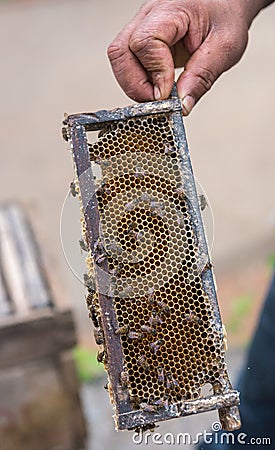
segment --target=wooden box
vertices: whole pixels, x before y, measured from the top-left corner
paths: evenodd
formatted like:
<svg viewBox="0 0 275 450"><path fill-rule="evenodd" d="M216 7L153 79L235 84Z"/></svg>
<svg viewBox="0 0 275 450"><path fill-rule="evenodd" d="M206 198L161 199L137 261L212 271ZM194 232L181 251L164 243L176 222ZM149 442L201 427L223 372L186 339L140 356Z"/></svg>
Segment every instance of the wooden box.
<svg viewBox="0 0 275 450"><path fill-rule="evenodd" d="M79 388L71 352L76 343L76 336L72 314L69 308L59 307L58 300L53 297L36 240L30 225L21 208L14 204L8 204L0 206L0 450L79 450L85 447L86 430L78 393Z"/></svg>

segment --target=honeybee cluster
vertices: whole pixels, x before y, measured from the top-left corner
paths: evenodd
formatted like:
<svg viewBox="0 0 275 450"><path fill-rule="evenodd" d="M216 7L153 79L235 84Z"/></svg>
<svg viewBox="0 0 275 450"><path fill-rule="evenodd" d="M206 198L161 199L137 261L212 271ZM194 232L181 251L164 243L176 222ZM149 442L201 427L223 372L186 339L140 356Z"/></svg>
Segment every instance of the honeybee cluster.
<svg viewBox="0 0 275 450"><path fill-rule="evenodd" d="M112 332L120 338L124 360L123 370L120 374L120 386L129 392L133 408L151 412L169 408L169 405L179 401L200 398L202 386L206 383L217 384L226 372L223 356L224 352L221 341L221 331L217 325L198 268L197 254L198 247L181 173L179 157L169 119L164 114L145 118L140 118L114 123L100 134L99 140L90 145L91 160L101 168L102 178L96 192L102 227L102 238L98 239L90 251L95 265L101 266L107 260L110 279L107 295L114 304L118 325ZM98 301L93 278L86 276L85 281L88 291L87 304L95 326L95 338L97 343L104 346L104 334L101 327ZM107 356L102 349L98 354L98 361L107 364ZM200 197L201 210L206 207L206 199ZM82 250L87 251L86 242L79 242Z"/></svg>

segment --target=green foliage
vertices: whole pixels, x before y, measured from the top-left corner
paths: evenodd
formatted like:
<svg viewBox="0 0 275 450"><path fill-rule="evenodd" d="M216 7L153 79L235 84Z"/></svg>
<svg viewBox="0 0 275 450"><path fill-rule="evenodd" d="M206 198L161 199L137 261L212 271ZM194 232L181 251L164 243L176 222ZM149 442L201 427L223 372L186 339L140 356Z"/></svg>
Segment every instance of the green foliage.
<svg viewBox="0 0 275 450"><path fill-rule="evenodd" d="M270 268L272 271L275 267L275 253L271 253L268 257L267 260L267 264L269 269Z"/></svg>
<svg viewBox="0 0 275 450"><path fill-rule="evenodd" d="M227 323L227 328L229 332L234 333L238 333L245 324L245 319L251 311L254 299L249 295L246 295L235 298L232 302L231 311L231 315Z"/></svg>
<svg viewBox="0 0 275 450"><path fill-rule="evenodd" d="M97 362L97 351L77 346L73 351L73 356L76 364L78 377L81 382L87 382L91 381L96 378L100 377L104 372L103 365Z"/></svg>

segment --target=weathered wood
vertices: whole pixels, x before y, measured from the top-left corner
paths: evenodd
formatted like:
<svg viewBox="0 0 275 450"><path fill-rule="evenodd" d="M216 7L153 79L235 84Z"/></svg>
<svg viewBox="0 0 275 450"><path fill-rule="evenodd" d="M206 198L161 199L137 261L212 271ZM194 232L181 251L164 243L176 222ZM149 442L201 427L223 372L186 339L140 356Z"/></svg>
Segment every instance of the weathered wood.
<svg viewBox="0 0 275 450"><path fill-rule="evenodd" d="M197 193L183 124L180 100L174 87L171 100L152 102L113 110L68 116L64 122L63 136L70 142L75 165L75 173L80 189L81 211L84 217L85 239L91 252L89 256L88 271L96 277L91 289L97 293L94 309L93 300L89 300L93 320L102 328L105 364L108 373L110 397L115 409L115 418L118 429L145 427L159 421L214 409L229 408L239 403L238 393L231 390L226 369L222 344L224 335L216 296L216 292L201 215L201 207ZM144 254L145 266L149 274L152 260L151 290L153 294L144 292L140 286L143 275L140 267L131 267L129 260L124 259L124 246L131 251L126 238L132 232L125 215L144 206L140 204L139 190L147 196L150 215L158 215L165 223L167 238L162 241L160 254L163 258L163 249L167 248L167 266L173 267L174 255L182 253L179 263L175 262L178 273L166 271L165 282L170 286L162 292L157 277L157 243L149 258ZM196 297L191 294L184 306L177 322L161 316L161 339L154 342L150 341L152 334L156 335L159 331L149 326L149 337L143 332L144 322L149 319L149 325L154 324L156 299L152 298L158 289L163 300L169 302L168 310L179 311L185 291L194 291L195 284ZM177 169L177 175L166 192L157 197L158 204L152 194L162 192L159 181L163 176L163 165L155 162L159 157L166 161L167 153L173 155L173 164ZM210 398L204 397L201 388L211 377L211 384L216 382L222 385L222 392ZM156 204L166 208L165 203L170 196L175 214L170 216L156 213ZM197 345L192 331L185 328L187 324L203 327L202 338ZM176 233L179 244L174 252L171 237L169 246L169 222L171 226L171 236L175 236L174 226L178 223L181 227ZM87 131L102 130L98 142L89 145ZM196 309L203 318L195 317L189 308L199 297L200 301ZM172 362L174 356L185 363L181 374ZM193 349L198 353L186 354L186 342L194 341ZM157 117L152 118L152 114L160 114L159 120L167 123L168 133L161 128ZM143 156L143 152L155 154L153 163ZM144 161L141 167L137 166L135 151ZM140 216L132 216L144 218L144 227L148 226L147 216L139 211ZM179 206L179 199L173 201L175 192L179 192L180 200L185 206ZM240 423L233 419L229 426L239 429ZM115 282L125 283L125 290L118 290ZM101 176L97 177L96 164L102 164ZM113 247L118 248L121 252L109 251L109 241ZM171 384L172 370L181 381L174 380ZM201 364L194 361L204 353L208 359L202 357ZM150 131L158 129L159 141ZM140 297L139 313L135 308L136 300ZM147 352L160 353L156 360ZM102 255L98 258L97 250L100 242ZM178 282L183 276L196 283L188 281ZM159 366L162 371L162 382L159 381ZM117 216L123 217L117 227L116 222ZM167 182L173 172L166 171ZM142 387L151 384L149 393ZM132 277L135 282L132 287L128 281ZM192 384L188 372L193 374L194 379ZM136 243L130 248L136 253ZM135 346L130 343L133 338L137 341ZM182 401L175 404L175 396ZM132 183L132 174L138 179ZM170 295L177 289L179 295ZM162 356L161 345L166 349ZM120 297L128 300L120 303ZM215 375L211 371L215 364ZM177 388L176 395L170 393ZM177 345L174 337L179 336ZM180 183L178 188L172 183ZM200 376L197 369L201 365ZM133 185L133 198L130 192ZM135 320L129 319L136 314ZM119 335L122 330L123 340ZM92 269L90 262L93 257Z"/></svg>
<svg viewBox="0 0 275 450"><path fill-rule="evenodd" d="M71 350L77 343L76 333L72 313L67 306L61 308L59 298L54 299L33 231L23 211L16 204L7 204L0 207L0 377L0 428L1 440L0 447L7 448L40 449L59 448L63 450L78 450L85 447L86 429L78 393L79 386L72 357ZM43 435L43 443L39 442Z"/></svg>
<svg viewBox="0 0 275 450"><path fill-rule="evenodd" d="M84 126L87 131L92 131L100 129L102 127L102 123L128 119L136 117L145 116L150 114L167 113L174 111L181 111L182 109L181 103L177 96L173 98L155 102L138 103L124 108L118 108L110 111L104 110L91 113L86 113L71 115L64 122L65 127L69 124L71 127L75 123ZM66 137L67 132L66 127L63 135Z"/></svg>
<svg viewBox="0 0 275 450"><path fill-rule="evenodd" d="M70 428L74 430L74 448L85 448L85 440L87 432L86 428L86 424L81 410L81 405L79 396L78 383L74 360L73 360L71 352L67 351L58 355L56 362L57 372L60 376L63 389L67 397L71 399L72 405L70 419Z"/></svg>
<svg viewBox="0 0 275 450"><path fill-rule="evenodd" d="M0 259L0 317L9 315L12 311L11 304L9 296L7 289L6 281L5 280L3 274L1 270L1 257Z"/></svg>
<svg viewBox="0 0 275 450"><path fill-rule="evenodd" d="M76 337L72 313L69 311L60 312L56 311L54 315L49 312L42 314L33 316L23 321L17 322L11 319L4 322L0 328L0 369L10 367L17 364L21 364L31 360L52 356L64 350L69 349L76 345Z"/></svg>
<svg viewBox="0 0 275 450"><path fill-rule="evenodd" d="M63 372L59 373L54 358L44 358L40 360L32 361L27 364L12 367L6 370L1 370L0 383L0 450L51 450L55 449L62 450L78 450L86 448L85 443L85 426L80 427L83 416L79 399L64 387L64 381ZM69 374L75 383L74 372Z"/></svg>
<svg viewBox="0 0 275 450"><path fill-rule="evenodd" d="M8 204L0 209L0 237L1 251L0 255L1 261L1 265L2 279L6 280L6 286L7 296L11 299L13 313L20 317L27 316L33 308L42 308L50 306L51 302L51 296L49 287L47 282L38 247L32 230L22 210L14 204Z"/></svg>

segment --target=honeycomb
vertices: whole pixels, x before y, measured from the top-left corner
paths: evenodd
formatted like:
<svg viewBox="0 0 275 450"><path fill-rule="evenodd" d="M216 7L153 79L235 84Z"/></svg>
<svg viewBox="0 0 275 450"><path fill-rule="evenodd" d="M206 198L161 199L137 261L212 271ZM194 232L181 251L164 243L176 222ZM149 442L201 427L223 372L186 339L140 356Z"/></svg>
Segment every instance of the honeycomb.
<svg viewBox="0 0 275 450"><path fill-rule="evenodd" d="M207 252L203 250L197 224L200 217L186 186L187 182L193 182L192 172L189 173L189 181L184 174L184 162L175 135L175 127L170 115L161 113L108 122L102 128L96 141L91 143L87 132L89 154L95 187L95 193L99 217L99 239L91 246L84 219L83 237L90 250L87 260L89 278L87 303L96 328L96 341L105 347L99 357L110 374L108 350L104 344L111 335L119 337L122 355L121 368L119 379L120 387L126 391L129 403L127 412L142 411L148 415L153 414L155 420L163 420L171 405L187 403L227 392L231 389L224 358L224 333L217 306L211 301L208 287L213 285L212 271ZM115 313L116 326L107 330L102 324L99 297L102 293L111 303ZM109 390L114 406L118 407L114 392L117 388L110 377ZM103 284L99 282L100 273L108 274ZM205 385L211 388L207 394L202 392ZM201 201L201 209L206 206Z"/></svg>

